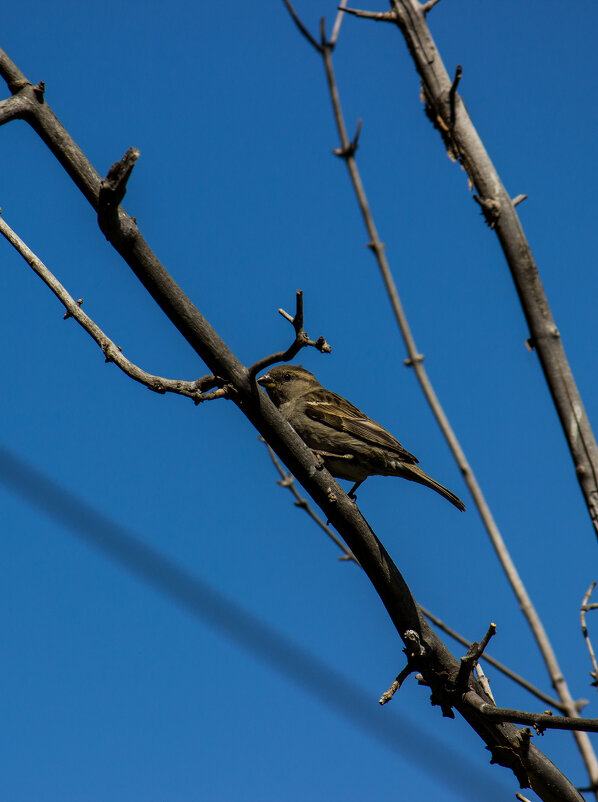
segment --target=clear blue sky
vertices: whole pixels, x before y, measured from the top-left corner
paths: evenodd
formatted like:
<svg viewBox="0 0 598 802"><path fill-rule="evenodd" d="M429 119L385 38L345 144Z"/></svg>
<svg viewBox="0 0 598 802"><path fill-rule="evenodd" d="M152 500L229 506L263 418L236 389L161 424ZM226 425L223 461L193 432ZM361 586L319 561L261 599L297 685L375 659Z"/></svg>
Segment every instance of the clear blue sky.
<svg viewBox="0 0 598 802"><path fill-rule="evenodd" d="M1 446L24 461L359 688L351 715L364 716L388 747L272 664L276 648L256 638L250 626L206 603L202 620L4 487L0 485L3 658L0 802L196 801L304 802L467 798L457 785L479 772L489 785L471 798L510 799L518 789L507 771L488 765L489 754L465 722L445 720L412 677L384 710L376 702L404 664L400 643L373 589L354 566L337 562L337 551L282 490L263 445L232 403L221 401L196 407L184 398L154 395L105 363L99 350L7 244L0 241L3 284L0 318L4 383ZM548 679L463 483L411 373L401 363L405 357L342 164L330 154L337 143L320 60L295 30L281 2L263 3L49 3L24 1L4 9L2 45L32 81L46 81L48 102L102 175L132 145L142 150L124 204L163 263L242 360L248 363L288 344L291 333L276 308L293 309L295 289L304 289L307 330L333 344L332 356L304 352L302 363L392 431L432 475L464 498L470 509L463 515L426 488L388 478L369 479L358 502L421 603L473 640L497 622L491 653L550 693ZM402 39L393 27L346 19L334 59L348 125L364 120L358 160L381 235L427 367L547 628L575 697L591 698L586 715L598 715L578 623L579 602L596 572L596 543L536 356L523 347L528 332L497 241L483 223L460 168L449 161L420 104L418 80ZM594 3L442 1L430 15L431 29L449 70L463 64L462 96L510 193L530 195L519 210L590 417L598 426L596 352L596 48L598 12ZM37 136L22 122L1 128L2 214L132 360L154 374L192 379L207 371L99 232L92 210ZM586 782L570 734L552 732L536 740L574 782ZM544 706L489 669L498 704L535 710ZM314 33L321 16L334 20L335 3L297 1L297 9ZM319 692L335 701L329 685Z"/></svg>

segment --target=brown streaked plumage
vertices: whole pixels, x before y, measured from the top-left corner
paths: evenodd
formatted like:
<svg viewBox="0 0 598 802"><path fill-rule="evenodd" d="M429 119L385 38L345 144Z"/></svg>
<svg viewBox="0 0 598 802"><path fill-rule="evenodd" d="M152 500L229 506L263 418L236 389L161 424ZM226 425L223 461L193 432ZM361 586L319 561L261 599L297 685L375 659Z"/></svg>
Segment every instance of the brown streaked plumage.
<svg viewBox="0 0 598 802"><path fill-rule="evenodd" d="M436 491L460 510L466 507L458 497L423 471L418 465L418 459L409 452L383 427L368 417L346 399L323 387L309 371L295 365L277 365L257 380L266 390L272 401L295 430L312 450L321 456L325 466L333 476L356 482L349 495L370 475L398 476L424 485Z"/></svg>

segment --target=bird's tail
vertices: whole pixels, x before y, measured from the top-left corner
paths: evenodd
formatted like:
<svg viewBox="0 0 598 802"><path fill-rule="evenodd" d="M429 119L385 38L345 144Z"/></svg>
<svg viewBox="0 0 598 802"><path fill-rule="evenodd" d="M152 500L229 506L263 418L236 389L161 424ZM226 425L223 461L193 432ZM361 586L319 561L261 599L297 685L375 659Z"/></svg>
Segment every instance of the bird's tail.
<svg viewBox="0 0 598 802"><path fill-rule="evenodd" d="M461 511L465 511L465 504L453 493L445 487L428 475L417 465L410 465L402 464L400 475L407 479L424 485L434 490L445 498Z"/></svg>

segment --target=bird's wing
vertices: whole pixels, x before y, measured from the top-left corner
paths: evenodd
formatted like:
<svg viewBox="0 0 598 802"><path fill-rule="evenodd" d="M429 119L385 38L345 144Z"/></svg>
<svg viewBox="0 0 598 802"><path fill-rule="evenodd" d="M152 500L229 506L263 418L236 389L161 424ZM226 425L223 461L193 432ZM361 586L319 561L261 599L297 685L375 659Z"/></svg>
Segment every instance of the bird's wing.
<svg viewBox="0 0 598 802"><path fill-rule="evenodd" d="M305 414L312 419L328 426L337 431L346 433L370 445L388 449L396 453L403 462L417 463L418 459L404 448L394 437L379 424L368 417L345 398L323 388L308 393L303 397Z"/></svg>

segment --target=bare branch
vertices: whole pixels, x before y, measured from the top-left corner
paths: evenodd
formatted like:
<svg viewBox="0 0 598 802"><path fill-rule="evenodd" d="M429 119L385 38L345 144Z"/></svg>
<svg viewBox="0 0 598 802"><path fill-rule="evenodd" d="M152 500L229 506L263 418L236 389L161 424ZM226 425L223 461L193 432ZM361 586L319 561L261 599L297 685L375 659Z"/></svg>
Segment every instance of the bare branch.
<svg viewBox="0 0 598 802"><path fill-rule="evenodd" d="M455 101L457 89L461 80L463 72L461 65L457 65L454 78L449 93L450 117L451 123L451 127L453 127L455 123Z"/></svg>
<svg viewBox="0 0 598 802"><path fill-rule="evenodd" d="M22 117L26 109L26 105L18 95L14 95L0 102L0 126L15 119Z"/></svg>
<svg viewBox="0 0 598 802"><path fill-rule="evenodd" d="M391 22L396 22L397 18L395 11L375 12L364 10L360 10L352 8L344 8L345 12L357 17L376 21Z"/></svg>
<svg viewBox="0 0 598 802"><path fill-rule="evenodd" d="M467 686L472 672L490 639L496 634L496 625L491 623L486 634L480 643L474 641L470 646L466 655L461 659L461 663L455 684L458 690L463 691Z"/></svg>
<svg viewBox="0 0 598 802"><path fill-rule="evenodd" d="M565 705L559 701L546 694L528 681L485 652L481 656L482 659L525 689L530 693L540 700L560 711L566 713ZM458 633L436 616L424 607L421 607L423 614L437 627L468 649L472 643ZM575 701L576 710L579 712L588 702L586 699Z"/></svg>
<svg viewBox="0 0 598 802"><path fill-rule="evenodd" d="M400 688L405 680L415 669L408 663L402 670L391 685L388 690L383 693L379 700L379 704L382 706L388 703L392 699L394 695Z"/></svg>
<svg viewBox="0 0 598 802"><path fill-rule="evenodd" d="M338 39L340 28L344 15L344 11L346 4L347 0L342 0L338 8L337 14L330 38L328 43L330 47L334 48Z"/></svg>
<svg viewBox="0 0 598 802"><path fill-rule="evenodd" d="M546 729L556 729L573 731L598 732L598 719L591 719L578 717L554 716L550 712L538 714L512 709L494 707L486 703L479 708L482 714L489 719L522 724L531 724L540 734Z"/></svg>
<svg viewBox="0 0 598 802"><path fill-rule="evenodd" d="M323 336L320 336L316 341L310 339L304 330L303 325L304 321L303 304L303 294L301 290L297 290L296 295L296 314L292 316L282 309L277 310L283 317L292 324L295 330L295 339L286 351L281 351L259 360L248 369L248 375L252 379L263 369L277 362L286 362L291 360L303 347L313 347L322 353L331 353L332 349Z"/></svg>
<svg viewBox="0 0 598 802"><path fill-rule="evenodd" d="M295 24L300 32L307 40L318 52L322 52L322 47L309 32L300 19L295 10L290 0L283 0L284 4L289 12Z"/></svg>
<svg viewBox="0 0 598 802"><path fill-rule="evenodd" d="M598 665L593 647L591 642L586 624L586 612L595 609L597 609L598 605L589 603L589 600L597 583L594 580L591 584L585 594L580 609L580 620L583 637L585 639L593 669L590 673L593 679L591 685L598 688Z"/></svg>
<svg viewBox="0 0 598 802"><path fill-rule="evenodd" d="M278 484L282 487L286 488L291 492L295 499L295 506L305 511L312 519L339 548L343 551L344 555L341 559L347 561L352 561L359 565L357 560L351 551L333 531L322 520L314 511L304 497L302 497L297 489L293 475L284 471L273 450L263 438L260 438L265 444L271 459L281 478Z"/></svg>
<svg viewBox="0 0 598 802"><path fill-rule="evenodd" d="M150 374L140 368L125 357L120 349L93 321L81 308L82 299L75 301L42 261L38 258L8 225L0 216L0 232L51 290L66 308L65 319L73 317L100 347L104 354L107 362L113 362L128 376L153 391L162 394L169 392L189 397L194 400L196 404L204 401L228 396L225 388L221 388L213 393L206 394L202 393L202 387L213 386L214 376L208 376L194 381L174 380Z"/></svg>
<svg viewBox="0 0 598 802"><path fill-rule="evenodd" d="M512 203L514 207L515 207L524 201L528 198L528 194L519 194L514 198L512 199Z"/></svg>
<svg viewBox="0 0 598 802"><path fill-rule="evenodd" d="M422 10L424 14L426 14L441 0L428 0L428 2L427 2L422 5Z"/></svg>

